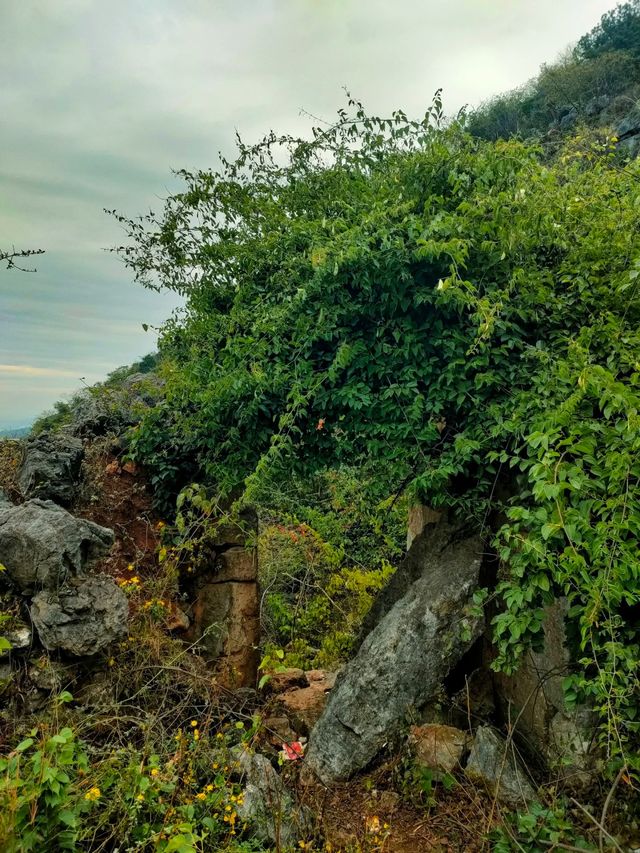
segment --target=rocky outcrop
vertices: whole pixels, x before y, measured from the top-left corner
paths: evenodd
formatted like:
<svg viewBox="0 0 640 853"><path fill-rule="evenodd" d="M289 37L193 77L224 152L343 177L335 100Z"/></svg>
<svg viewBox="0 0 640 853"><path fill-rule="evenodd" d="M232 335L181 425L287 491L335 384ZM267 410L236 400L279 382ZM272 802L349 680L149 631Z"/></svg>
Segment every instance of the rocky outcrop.
<svg viewBox="0 0 640 853"><path fill-rule="evenodd" d="M468 537L444 522L427 530L417 538L406 558L374 606L377 623L363 642L356 656L340 674L323 713L311 734L306 764L324 782L347 779L368 764L399 731L409 711L422 706L433 697L445 676L481 634L484 621L472 606L472 595L477 587L483 547L477 536Z"/></svg>
<svg viewBox="0 0 640 853"><path fill-rule="evenodd" d="M65 433L43 434L27 440L24 447L23 461L18 474L18 485L24 498L37 498L54 501L64 506L70 506L76 494L84 450L81 440Z"/></svg>
<svg viewBox="0 0 640 853"><path fill-rule="evenodd" d="M128 603L126 596L111 578L104 576L94 576L81 580L76 580L70 588L60 592L44 591L37 594L33 599L30 610L31 619L43 646L50 651L60 651L77 656L86 656L96 654L124 635L127 629Z"/></svg>
<svg viewBox="0 0 640 853"><path fill-rule="evenodd" d="M536 796L535 791L529 781L524 767L515 753L515 747L488 726L481 726L477 730L466 767L465 773L469 779L484 786L492 796L507 804L521 807L534 800Z"/></svg>
<svg viewBox="0 0 640 853"><path fill-rule="evenodd" d="M113 532L83 519L76 518L52 501L44 501L35 499L18 506L0 506L0 561L6 568L8 576L21 593L30 594L43 589L54 589L60 587L67 579L84 573L91 563L108 552L114 541Z"/></svg>

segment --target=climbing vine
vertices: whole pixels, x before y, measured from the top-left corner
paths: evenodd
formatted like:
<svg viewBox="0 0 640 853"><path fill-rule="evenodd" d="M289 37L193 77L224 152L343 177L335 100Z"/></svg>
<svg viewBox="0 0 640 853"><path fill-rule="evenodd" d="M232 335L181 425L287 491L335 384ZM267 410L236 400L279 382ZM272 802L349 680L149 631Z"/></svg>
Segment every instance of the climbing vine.
<svg viewBox="0 0 640 853"><path fill-rule="evenodd" d="M638 733L638 526L640 522L638 405L640 366L638 275L640 271L640 167L620 160L611 140L577 136L552 163L537 148L514 141L482 142L467 135L460 121L445 126L438 96L422 120L412 122L400 110L388 118L372 118L352 98L333 124L314 128L308 140L271 135L253 147L238 139L238 156L215 171L180 172L185 189L168 199L162 215L122 221L130 239L119 251L144 286L172 289L186 298L186 310L165 324L161 338L167 394L132 436L131 453L151 467L160 498L170 503L185 484L198 480L218 495L260 500L278 483L347 465L362 471L363 482L384 483L391 502L401 492L459 513L481 530L502 509L508 516L498 538L502 567L496 593L502 608L494 623L499 668L515 668L526 646L540 642L543 607L558 595L568 598L572 639L582 667L567 686L569 698L591 700L603 714L602 738L611 756L623 756Z"/></svg>

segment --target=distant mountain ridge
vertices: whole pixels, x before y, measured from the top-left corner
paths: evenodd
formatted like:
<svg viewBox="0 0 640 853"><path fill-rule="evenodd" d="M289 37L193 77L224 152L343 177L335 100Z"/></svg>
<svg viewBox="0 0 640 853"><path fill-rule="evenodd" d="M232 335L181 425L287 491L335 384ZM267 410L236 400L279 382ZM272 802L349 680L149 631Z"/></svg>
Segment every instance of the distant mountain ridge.
<svg viewBox="0 0 640 853"><path fill-rule="evenodd" d="M12 439L16 439L26 437L31 431L31 426L23 426L25 427L0 429L0 439L7 438Z"/></svg>

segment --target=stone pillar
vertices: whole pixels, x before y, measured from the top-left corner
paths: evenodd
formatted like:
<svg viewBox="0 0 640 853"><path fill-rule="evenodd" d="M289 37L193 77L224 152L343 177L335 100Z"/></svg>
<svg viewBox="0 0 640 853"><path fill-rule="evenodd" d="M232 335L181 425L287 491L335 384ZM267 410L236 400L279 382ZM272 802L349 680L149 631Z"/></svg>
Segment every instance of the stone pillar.
<svg viewBox="0 0 640 853"><path fill-rule="evenodd" d="M442 519L442 513L424 505L418 504L410 507L408 517L407 542L407 551L410 548L414 540L425 528L429 524L436 523Z"/></svg>
<svg viewBox="0 0 640 853"><path fill-rule="evenodd" d="M255 687L259 660L260 622L260 603L258 581L257 551L255 547L247 548L242 542L244 537L228 536L229 544L216 543L216 554L212 567L199 572L194 582L191 613L191 625L187 636L190 641L196 643L201 652L215 667L219 682L229 687Z"/></svg>

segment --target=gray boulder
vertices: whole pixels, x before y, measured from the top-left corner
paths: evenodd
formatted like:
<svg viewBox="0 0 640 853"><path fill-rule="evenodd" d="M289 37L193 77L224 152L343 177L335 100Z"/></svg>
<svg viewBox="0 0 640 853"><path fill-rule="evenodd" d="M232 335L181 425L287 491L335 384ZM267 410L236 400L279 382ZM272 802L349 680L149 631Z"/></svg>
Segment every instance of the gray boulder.
<svg viewBox="0 0 640 853"><path fill-rule="evenodd" d="M112 531L88 521L76 518L52 501L32 500L18 506L0 507L0 561L6 568L7 575L24 595L42 589L54 589L61 585L67 577L83 573L93 561L108 553L114 541L114 535Z"/></svg>
<svg viewBox="0 0 640 853"><path fill-rule="evenodd" d="M460 538L460 533L443 523L417 537L399 572L409 582L419 570L416 552L427 556L422 565L423 574L411 583L406 593L400 597L402 583L392 584L379 607L381 619L365 639L356 656L341 672L323 714L312 731L305 764L324 782L347 779L368 764L399 731L411 710L420 708L435 695L443 679L482 632L483 618L472 606L472 595L477 586L483 548L479 537ZM427 545L437 542L440 549L432 553Z"/></svg>
<svg viewBox="0 0 640 853"><path fill-rule="evenodd" d="M619 141L618 145L623 151L633 157L637 156L640 151L640 105L636 104L632 110L616 125L615 132Z"/></svg>
<svg viewBox="0 0 640 853"><path fill-rule="evenodd" d="M36 498L52 500L67 507L73 500L77 489L84 450L81 439L62 433L58 434L43 434L30 439L26 442L22 464L18 476L18 484L24 498Z"/></svg>
<svg viewBox="0 0 640 853"><path fill-rule="evenodd" d="M268 759L262 755L242 750L239 760L245 780L245 787L243 791L243 804L238 807L238 816L250 825L254 836L263 844L275 845L279 849L290 849L306 834L305 829L308 823L307 811L297 806Z"/></svg>
<svg viewBox="0 0 640 853"><path fill-rule="evenodd" d="M536 794L526 775L526 771L514 752L514 747L488 726L480 726L477 731L465 770L465 774L471 781L482 784L492 796L509 805L521 806L536 799Z"/></svg>
<svg viewBox="0 0 640 853"><path fill-rule="evenodd" d="M31 619L43 646L50 651L58 650L77 656L86 656L98 653L127 632L128 602L125 594L109 576L94 576L81 580L76 580L71 588L60 592L42 591L34 597L30 610Z"/></svg>

